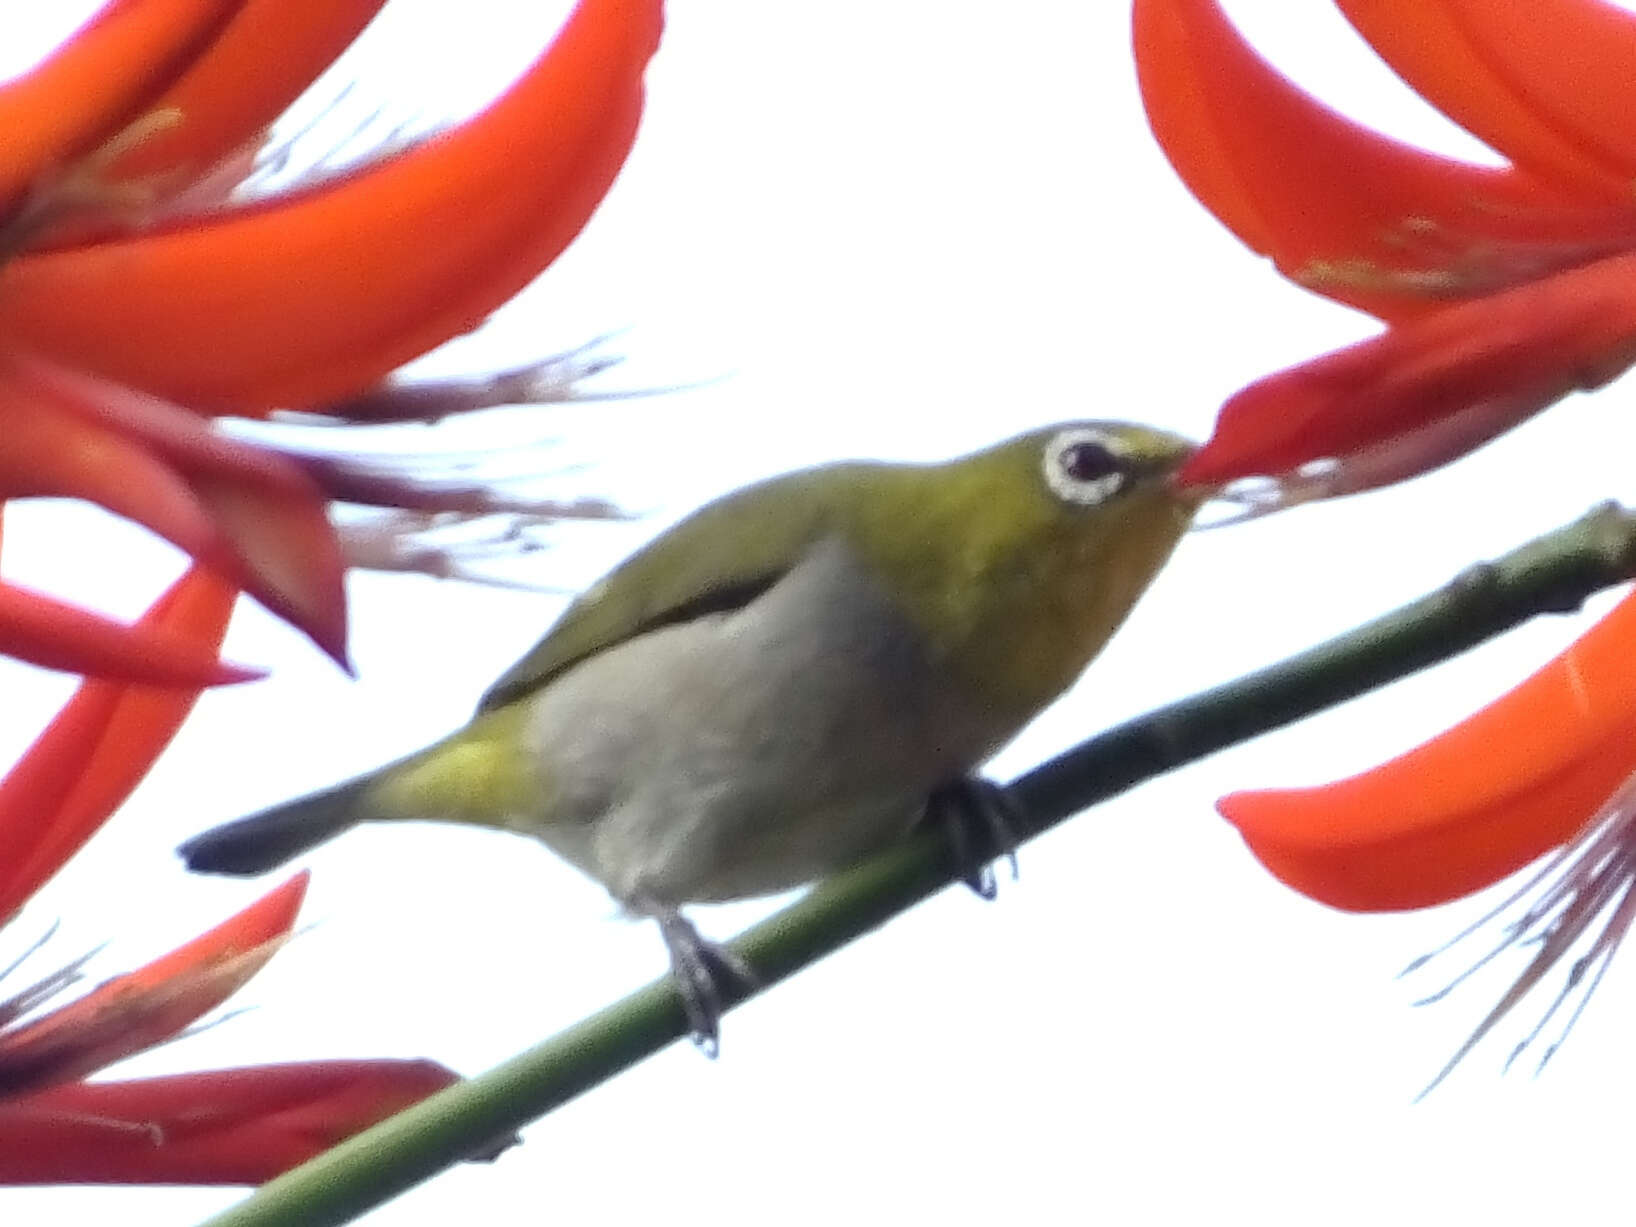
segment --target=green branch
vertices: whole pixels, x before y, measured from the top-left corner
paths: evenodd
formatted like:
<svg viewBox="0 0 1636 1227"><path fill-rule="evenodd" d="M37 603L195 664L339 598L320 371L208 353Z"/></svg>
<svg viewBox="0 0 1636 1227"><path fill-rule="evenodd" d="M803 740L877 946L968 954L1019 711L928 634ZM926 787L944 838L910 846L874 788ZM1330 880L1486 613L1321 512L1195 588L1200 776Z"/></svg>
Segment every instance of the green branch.
<svg viewBox="0 0 1636 1227"><path fill-rule="evenodd" d="M1492 563L1478 565L1427 597L1285 661L1123 724L1037 767L1009 785L1019 810L1015 835L1022 841L1137 783L1352 698L1464 651L1540 613L1573 611L1596 590L1636 577L1636 516L1610 503ZM668 979L654 982L497 1068L442 1092L273 1181L207 1223L206 1227L321 1227L343 1223L469 1156L482 1153L528 1123L687 1034L678 994ZM761 992L959 879L964 872L944 831L928 828L886 855L823 882L799 901L741 935L732 945L758 974Z"/></svg>

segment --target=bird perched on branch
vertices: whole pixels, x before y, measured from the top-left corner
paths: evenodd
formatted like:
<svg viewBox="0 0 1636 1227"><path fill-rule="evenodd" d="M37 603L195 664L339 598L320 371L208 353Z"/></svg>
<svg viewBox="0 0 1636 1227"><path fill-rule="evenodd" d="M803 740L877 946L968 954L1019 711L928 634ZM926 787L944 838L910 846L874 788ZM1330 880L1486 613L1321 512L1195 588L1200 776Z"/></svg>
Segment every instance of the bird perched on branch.
<svg viewBox="0 0 1636 1227"><path fill-rule="evenodd" d="M1189 524L1201 496L1173 488L1170 477L1193 450L1181 437L1115 421L1055 425L941 464L838 463L787 474L727 495L678 523L589 589L485 695L469 724L428 748L342 784L203 833L180 849L192 870L256 875L363 821L436 820L490 826L535 837L604 886L631 913L654 918L662 930L696 1041L713 1052L718 1031L719 978L732 963L681 915L681 905L769 894L811 882L903 839L926 812L929 796L960 783L1075 680L1127 615Z"/></svg>

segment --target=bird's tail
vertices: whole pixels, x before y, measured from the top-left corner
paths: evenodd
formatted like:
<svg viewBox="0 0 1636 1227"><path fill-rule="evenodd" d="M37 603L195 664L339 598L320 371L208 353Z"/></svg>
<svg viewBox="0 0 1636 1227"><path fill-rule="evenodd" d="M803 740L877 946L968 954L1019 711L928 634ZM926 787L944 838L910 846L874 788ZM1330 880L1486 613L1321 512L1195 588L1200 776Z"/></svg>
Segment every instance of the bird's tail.
<svg viewBox="0 0 1636 1227"><path fill-rule="evenodd" d="M428 748L341 784L206 831L183 844L178 850L191 871L246 876L262 873L364 821L428 819L512 828L511 816L541 805L540 783L526 755L518 750L528 715L527 705L517 704L488 713Z"/></svg>
<svg viewBox="0 0 1636 1227"><path fill-rule="evenodd" d="M187 841L178 850L190 870L208 873L246 876L262 873L325 841L368 817L367 794L376 779L367 775L211 829Z"/></svg>

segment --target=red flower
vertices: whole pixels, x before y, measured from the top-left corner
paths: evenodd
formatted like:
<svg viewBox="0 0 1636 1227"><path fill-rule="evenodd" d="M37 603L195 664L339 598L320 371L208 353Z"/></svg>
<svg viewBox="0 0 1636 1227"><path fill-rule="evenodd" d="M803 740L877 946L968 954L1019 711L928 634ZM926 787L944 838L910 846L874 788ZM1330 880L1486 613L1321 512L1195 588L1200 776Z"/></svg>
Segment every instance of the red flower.
<svg viewBox="0 0 1636 1227"><path fill-rule="evenodd" d="M1136 47L1144 97L1155 133L1184 181L1238 236L1307 288L1373 313L1390 325L1376 337L1259 380L1228 399L1211 439L1183 471L1182 480L1208 486L1258 474L1275 482L1267 508L1379 486L1446 463L1569 393L1611 381L1636 361L1636 145L1625 116L1636 95L1636 16L1592 0L1337 0L1351 22L1411 85L1513 161L1503 169L1473 167L1401 146L1351 124L1285 82L1236 35L1212 0L1136 0ZM1415 908L1446 901L1489 885L1559 845L1563 849L1501 909L1517 906L1496 949L1538 943L1525 971L1443 1073L1592 933L1528 1044L1578 989L1569 1029L1636 915L1636 597L1630 597L1558 658L1484 710L1422 746L1360 776L1317 788L1236 792L1217 803L1262 862L1289 885L1333 906L1362 910Z"/></svg>
<svg viewBox="0 0 1636 1227"><path fill-rule="evenodd" d="M1267 867L1289 885L1332 906L1357 910L1398 910L1444 902L1490 885L1555 847L1562 850L1484 921L1510 911L1497 952L1511 946L1535 947L1522 974L1433 1082L1432 1086L1593 931L1544 1018L1513 1054L1520 1053L1577 990L1582 994L1560 1037L1544 1052L1547 1061L1578 1017L1636 917L1636 653L1636 594L1632 594L1552 661L1493 703L1438 737L1384 764L1346 780L1311 788L1246 791L1223 796L1217 805Z"/></svg>
<svg viewBox="0 0 1636 1227"><path fill-rule="evenodd" d="M1621 65L1636 60L1636 20L1589 0L1557 0L1548 19L1512 5L1433 0L1414 5L1358 0L1340 6L1394 68L1516 163L1500 170L1464 164L1390 141L1337 115L1283 79L1236 34L1213 0L1136 0L1135 44L1144 100L1155 135L1190 189L1239 237L1308 289L1375 314L1392 325L1377 338L1264 378L1228 400L1212 437L1182 473L1182 480L1207 486L1259 474L1279 483L1269 506L1373 488L1447 463L1571 392L1611 380L1636 360L1636 287L1625 252L1636 249L1636 209L1628 199L1636 152L1600 135L1621 130L1630 77Z"/></svg>
<svg viewBox="0 0 1636 1227"><path fill-rule="evenodd" d="M562 383L595 366L578 355L480 380L401 390L382 383L401 364L477 324L547 266L585 224L625 160L642 107L642 73L660 35L660 0L581 0L554 43L497 102L469 121L376 161L256 204L230 204L272 122L368 21L384 0L113 0L53 56L0 93L0 438L0 497L84 497L145 525L187 552L195 563L134 626L123 626L18 586L0 583L0 652L92 675L0 784L0 925L108 819L170 741L204 686L253 676L216 659L236 592L244 589L342 659L346 640L342 555L326 511L338 497L427 511L490 509L504 500L459 481L431 482L342 455L301 456L220 434L209 418L293 409L373 422L519 400L561 399ZM240 987L286 940L306 885L302 875L183 948L45 1014L41 1008L79 976L76 964L0 1002L0 1183L112 1181L261 1182L454 1079L431 1062L363 1061L256 1067L121 1083L84 1081L113 1062L173 1037Z"/></svg>
<svg viewBox="0 0 1636 1227"><path fill-rule="evenodd" d="M438 496L407 481L362 481L346 465L314 464L221 436L204 420L212 415L262 416L272 409L313 410L344 417L358 404L372 421L393 414L394 394L379 387L398 366L478 324L547 266L581 229L623 165L642 107L642 72L659 39L659 0L582 0L554 42L501 98L466 123L328 180L250 205L224 206L273 118L352 38L384 0L130 0L107 9L36 71L0 89L0 123L9 133L0 175L0 426L9 444L0 472L0 499L43 494L82 496L145 523L300 627L339 660L346 649L342 556L324 515L330 498L369 496L425 510ZM0 644L40 664L183 684L236 679L243 671L202 672L200 663L81 616L59 635L45 624L56 608L34 593L0 589ZM403 413L424 411L413 395Z"/></svg>
<svg viewBox="0 0 1636 1227"><path fill-rule="evenodd" d="M389 1061L318 1062L209 1072L128 1082L89 1083L82 1079L119 1060L172 1038L243 985L287 940L307 884L303 873L199 938L46 1014L36 1010L79 976L75 965L0 1001L0 1183L100 1182L259 1183L454 1080L454 1074L429 1062ZM189 711L199 692L88 680L0 785L0 926L104 823L149 768ZM138 626L206 654L218 646L231 608L233 589L196 569L172 586Z"/></svg>

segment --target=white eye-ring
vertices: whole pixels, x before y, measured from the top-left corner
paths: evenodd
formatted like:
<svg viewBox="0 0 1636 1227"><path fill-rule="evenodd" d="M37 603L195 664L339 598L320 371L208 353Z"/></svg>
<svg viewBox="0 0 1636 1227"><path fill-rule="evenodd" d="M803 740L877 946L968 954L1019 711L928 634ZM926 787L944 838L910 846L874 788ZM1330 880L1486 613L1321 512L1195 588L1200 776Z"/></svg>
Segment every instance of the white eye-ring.
<svg viewBox="0 0 1636 1227"><path fill-rule="evenodd" d="M1093 427L1076 427L1060 431L1047 442L1043 454L1043 474L1049 489L1066 502L1086 506L1101 504L1121 491L1130 478L1126 460L1116 439Z"/></svg>

